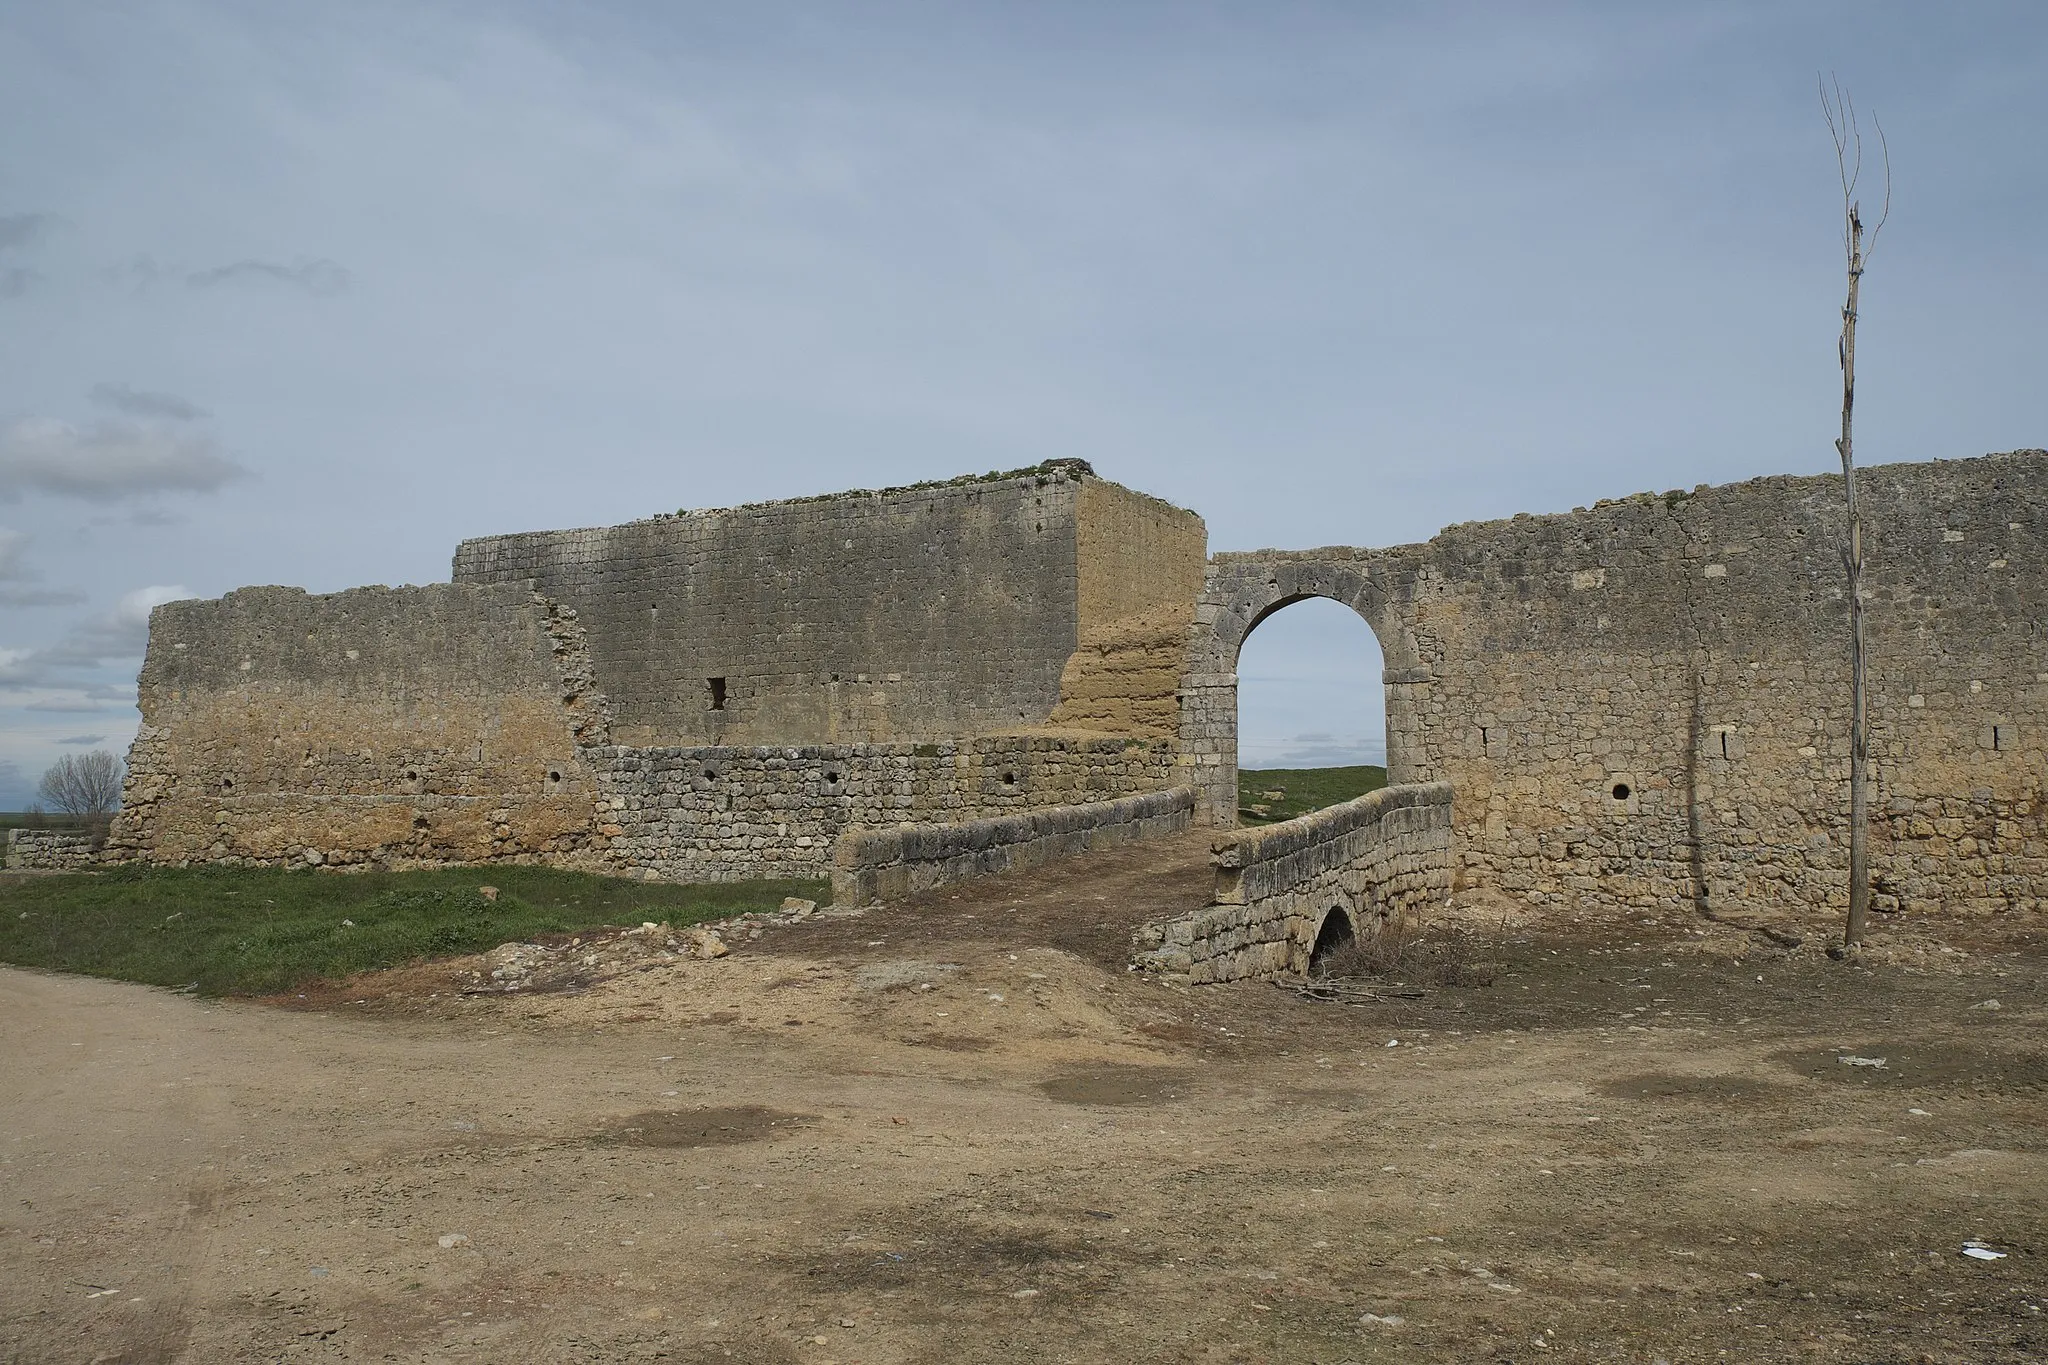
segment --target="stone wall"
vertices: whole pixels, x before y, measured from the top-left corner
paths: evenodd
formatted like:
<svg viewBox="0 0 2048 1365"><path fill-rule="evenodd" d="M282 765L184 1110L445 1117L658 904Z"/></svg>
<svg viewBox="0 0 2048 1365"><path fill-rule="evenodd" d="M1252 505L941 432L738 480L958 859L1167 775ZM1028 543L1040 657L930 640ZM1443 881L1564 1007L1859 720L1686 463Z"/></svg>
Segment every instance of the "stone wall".
<svg viewBox="0 0 2048 1365"><path fill-rule="evenodd" d="M1235 823L1236 658L1245 636L1272 612L1310 595L1348 602L1373 626L1385 653L1390 781L1455 784L1460 877L1533 902L1833 916L1844 903L1847 652L1839 479L1787 478L1629 498L1564 515L1451 527L1424 545L1217 555L1206 565L1199 517L1106 482L1071 460L1003 476L465 543L451 584L316 595L263 587L158 608L140 684L143 719L108 852L118 858L395 865L520 860L689 878L824 873L836 837L851 824L955 822L1191 784L1214 823ZM2048 893L2048 454L1865 469L1878 911L2040 909Z"/></svg>
<svg viewBox="0 0 2048 1365"><path fill-rule="evenodd" d="M1037 866L1053 859L1164 836L1191 828L1196 798L1191 788L1182 787L1085 804L1043 808L964 822L849 830L837 840L832 876L834 905L857 906L897 899L952 882Z"/></svg>
<svg viewBox="0 0 2048 1365"><path fill-rule="evenodd" d="M1196 984L1307 973L1313 948L1331 916L1342 916L1349 937L1375 931L1389 920L1413 921L1448 899L1454 873L1452 792L1447 783L1393 786L1284 822L1217 838L1212 849L1217 882L1210 907L1139 932L1139 967Z"/></svg>
<svg viewBox="0 0 2048 1365"><path fill-rule="evenodd" d="M317 597L291 588L247 588L215 601L180 601L155 608L139 690L143 723L130 752L123 801L109 845L113 856L152 861L412 865L503 860L590 864L603 857L597 824L598 776L583 755L609 739L604 701L591 690L588 656L575 615L516 586L441 585L413 588L367 588Z"/></svg>
<svg viewBox="0 0 2048 1365"><path fill-rule="evenodd" d="M1195 515L1091 477L1083 463L1063 460L1015 475L666 517L616 528L490 538L461 546L453 584L312 596L292 588L246 588L215 602L173 602L155 613L139 689L144 716L112 845L114 856L152 860L400 866L512 860L694 879L825 874L833 841L850 822L957 820L1161 788L1171 781L1177 658L1204 563L1203 525ZM1056 718L1062 678L1079 669L1087 702Z"/></svg>
<svg viewBox="0 0 2048 1365"><path fill-rule="evenodd" d="M1088 480L1079 488L1076 544L1079 628L1076 645L1061 672L1058 703L1048 720L1051 726L1164 739L1174 738L1178 724L1178 690L1187 633L1204 580L1205 529L1196 515L1098 480Z"/></svg>
<svg viewBox="0 0 2048 1365"><path fill-rule="evenodd" d="M830 875L835 841L850 827L962 821L1018 814L1035 808L1076 805L1168 786L1177 766L1171 744L1138 740L1044 736L1001 736L934 744L663 748L619 747L595 751L589 756L599 772L610 869L683 882Z"/></svg>
<svg viewBox="0 0 2048 1365"><path fill-rule="evenodd" d="M95 866L102 861L106 840L100 836L83 830L13 828L6 831L4 867L8 870L76 871Z"/></svg>
<svg viewBox="0 0 2048 1365"><path fill-rule="evenodd" d="M614 703L617 740L627 744L756 746L944 740L1048 725L1061 698L1062 675L1082 641L1126 618L1178 612L1172 634L1188 620L1199 584L1205 544L1199 517L1090 476L1081 461L1057 461L1014 475L665 516L614 527L498 536L464 542L454 560L456 582L529 585L577 610L589 630L597 684ZM1057 724L1120 734L1172 735L1155 714L1135 728L1111 706ZM1174 690L1150 677L1154 700Z"/></svg>
<svg viewBox="0 0 2048 1365"><path fill-rule="evenodd" d="M1696 903L1705 910L1833 918L1846 906L1847 635L1840 477L1782 478L1617 500L1573 513L1450 527L1429 543L1386 550L1338 549L1214 556L1184 680L1183 749L1212 819L1230 823L1235 797L1235 658L1246 634L1270 612L1309 595L1349 602L1374 628L1385 654L1390 780L1448 779L1457 789L1461 877L1540 904L1569 902L1621 910ZM2048 453L2024 451L1978 459L1864 469L1874 810L1873 861L1879 911L2043 909L2048 894L2048 519Z"/></svg>

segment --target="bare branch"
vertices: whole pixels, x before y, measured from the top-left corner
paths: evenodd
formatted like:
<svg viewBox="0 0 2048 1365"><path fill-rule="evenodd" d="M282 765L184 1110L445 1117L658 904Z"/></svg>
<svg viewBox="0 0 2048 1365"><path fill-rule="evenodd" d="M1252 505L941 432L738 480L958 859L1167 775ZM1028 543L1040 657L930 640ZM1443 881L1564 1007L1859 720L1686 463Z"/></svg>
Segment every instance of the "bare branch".
<svg viewBox="0 0 2048 1365"><path fill-rule="evenodd" d="M1817 75L1817 83L1824 114L1837 156L1838 173L1845 202L1853 190L1847 167L1846 114L1838 118L1838 109L1843 105L1838 80L1831 100L1827 81Z"/></svg>
<svg viewBox="0 0 2048 1365"><path fill-rule="evenodd" d="M1866 264L1874 248L1877 237L1889 216L1891 201L1892 180L1888 146L1881 124L1874 115L1873 122L1879 138L1883 158L1884 178L1884 192L1882 208L1878 220L1869 230L1864 252Z"/></svg>
<svg viewBox="0 0 2048 1365"><path fill-rule="evenodd" d="M1845 252L1849 249L1855 212L1854 195L1860 179L1862 152L1859 128L1851 96L1842 90L1838 78L1831 81L1817 76L1820 98L1836 155L1843 203L1843 241Z"/></svg>
<svg viewBox="0 0 2048 1365"><path fill-rule="evenodd" d="M109 815L118 807L121 791L121 764L110 752L95 750L83 754L62 756L43 776L39 785L39 797L56 810L77 817L96 819Z"/></svg>

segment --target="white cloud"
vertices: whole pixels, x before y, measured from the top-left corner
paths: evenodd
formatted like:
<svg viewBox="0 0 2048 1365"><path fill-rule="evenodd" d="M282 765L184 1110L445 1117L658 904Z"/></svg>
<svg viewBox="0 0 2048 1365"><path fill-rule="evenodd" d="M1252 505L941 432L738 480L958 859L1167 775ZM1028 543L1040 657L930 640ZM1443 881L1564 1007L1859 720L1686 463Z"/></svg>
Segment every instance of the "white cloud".
<svg viewBox="0 0 2048 1365"><path fill-rule="evenodd" d="M249 473L242 466L216 453L210 437L153 425L122 421L99 422L82 428L55 418L26 418L0 429L0 496L13 501L20 488L102 502L158 492L209 492Z"/></svg>
<svg viewBox="0 0 2048 1365"><path fill-rule="evenodd" d="M0 688L16 690L57 686L66 675L140 658L146 645L149 614L155 606L193 596L184 586L150 585L124 594L107 614L78 626L52 646L30 650L0 648Z"/></svg>
<svg viewBox="0 0 2048 1365"><path fill-rule="evenodd" d="M116 629L135 632L134 642L138 647L146 642L146 631L150 613L155 606L192 597L192 593L181 585L153 585L134 590L120 598L110 619Z"/></svg>
<svg viewBox="0 0 2048 1365"><path fill-rule="evenodd" d="M1289 769L1365 765L1385 765L1385 740L1365 735L1301 735L1290 741L1239 740L1239 765L1246 769L1275 768Z"/></svg>

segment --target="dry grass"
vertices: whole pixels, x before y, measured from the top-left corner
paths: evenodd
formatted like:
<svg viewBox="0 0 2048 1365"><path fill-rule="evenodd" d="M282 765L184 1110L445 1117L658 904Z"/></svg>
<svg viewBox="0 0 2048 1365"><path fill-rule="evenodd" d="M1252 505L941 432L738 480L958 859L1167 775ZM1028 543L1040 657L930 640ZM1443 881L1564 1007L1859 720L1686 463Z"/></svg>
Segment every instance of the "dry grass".
<svg viewBox="0 0 2048 1365"><path fill-rule="evenodd" d="M1471 930L1448 927L1424 929L1399 918L1389 920L1376 930L1328 951L1317 963L1313 975L1334 979L1380 979L1405 984L1440 987L1482 987L1494 984L1496 965L1488 960L1494 945Z"/></svg>

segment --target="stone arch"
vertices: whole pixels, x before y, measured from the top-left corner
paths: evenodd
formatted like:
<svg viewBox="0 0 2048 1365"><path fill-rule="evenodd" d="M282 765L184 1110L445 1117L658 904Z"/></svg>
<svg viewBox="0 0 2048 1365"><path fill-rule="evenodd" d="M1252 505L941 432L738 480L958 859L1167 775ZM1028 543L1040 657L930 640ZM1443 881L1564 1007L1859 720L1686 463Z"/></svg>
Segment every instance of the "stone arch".
<svg viewBox="0 0 2048 1365"><path fill-rule="evenodd" d="M1308 951L1304 974L1313 975L1329 956L1356 942L1358 931L1353 915L1345 906L1339 904L1331 907L1323 917Z"/></svg>
<svg viewBox="0 0 2048 1365"><path fill-rule="evenodd" d="M1285 607L1316 596L1346 604L1363 619L1378 640L1384 661L1389 783L1429 781L1433 775L1423 747L1420 705L1430 674L1404 608L1406 593L1395 593L1365 551L1296 554L1272 552L1213 557L1193 627L1181 694L1180 738L1191 781L1201 795L1203 816L1213 825L1236 824L1237 748L1237 661L1246 639L1262 621Z"/></svg>

